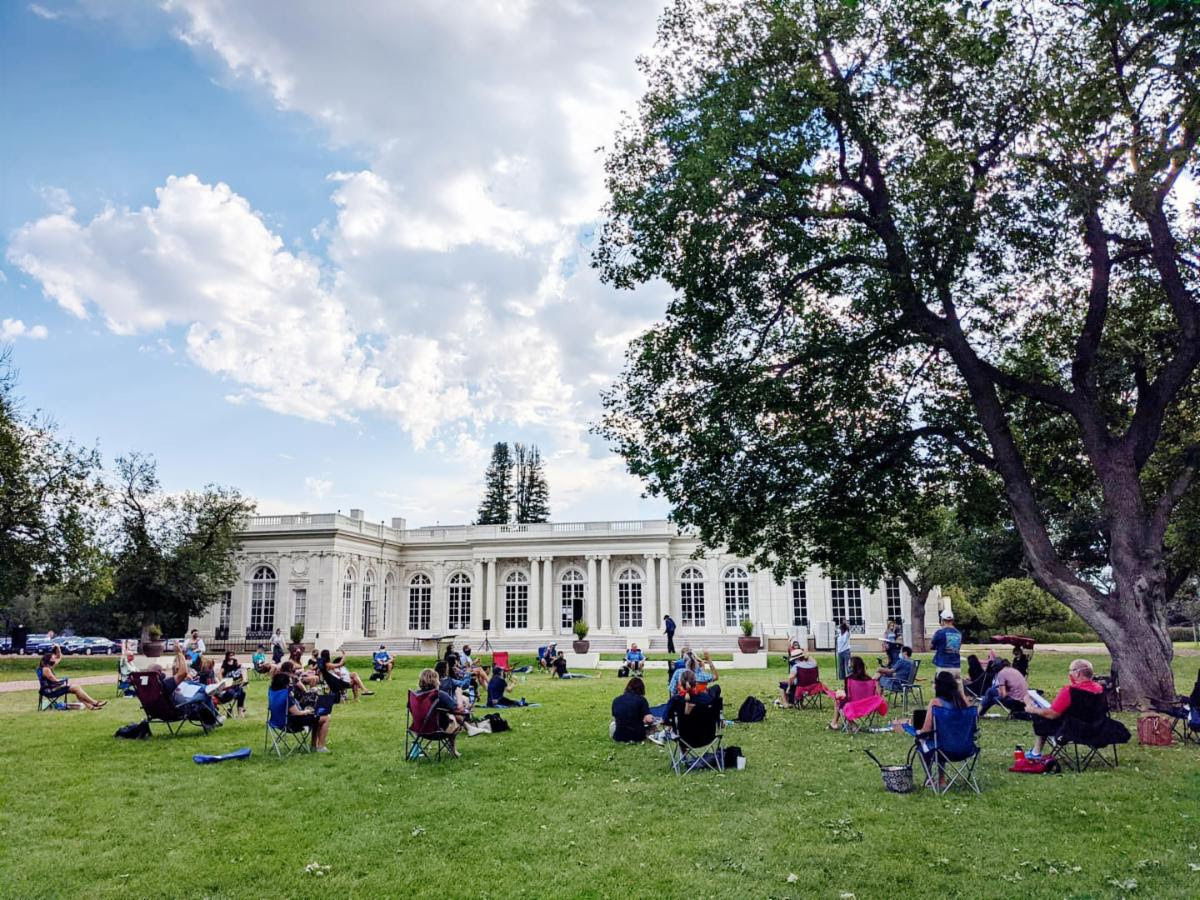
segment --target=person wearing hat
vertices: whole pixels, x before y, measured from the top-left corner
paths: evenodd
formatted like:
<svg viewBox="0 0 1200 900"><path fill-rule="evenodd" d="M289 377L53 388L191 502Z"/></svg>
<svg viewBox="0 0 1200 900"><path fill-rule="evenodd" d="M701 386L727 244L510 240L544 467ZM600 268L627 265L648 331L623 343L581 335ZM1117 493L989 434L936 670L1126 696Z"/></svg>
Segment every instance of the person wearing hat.
<svg viewBox="0 0 1200 900"><path fill-rule="evenodd" d="M934 634L931 643L934 652L933 661L936 672L947 671L953 673L956 677L961 679L961 661L960 652L962 644L962 635L954 625L954 618L952 610L946 609L941 614L942 627Z"/></svg>

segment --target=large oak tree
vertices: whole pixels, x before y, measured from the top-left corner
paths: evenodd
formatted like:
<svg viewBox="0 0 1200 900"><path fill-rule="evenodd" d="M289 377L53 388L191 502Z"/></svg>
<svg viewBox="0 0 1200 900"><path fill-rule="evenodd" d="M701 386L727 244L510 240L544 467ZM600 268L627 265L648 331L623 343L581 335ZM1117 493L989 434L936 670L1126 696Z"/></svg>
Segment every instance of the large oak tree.
<svg viewBox="0 0 1200 900"><path fill-rule="evenodd" d="M781 570L807 559L851 568L895 552L895 528L916 508L1000 492L1033 580L1080 615L1108 645L1129 697L1143 698L1173 693L1166 605L1194 571L1200 341L1196 203L1181 196L1200 174L1200 4L1177 2L875 0L678 0L662 16L657 49L644 63L649 89L608 156L610 217L595 261L607 280L622 287L660 278L676 290L664 321L635 341L601 426L637 473L710 543L725 543Z"/></svg>

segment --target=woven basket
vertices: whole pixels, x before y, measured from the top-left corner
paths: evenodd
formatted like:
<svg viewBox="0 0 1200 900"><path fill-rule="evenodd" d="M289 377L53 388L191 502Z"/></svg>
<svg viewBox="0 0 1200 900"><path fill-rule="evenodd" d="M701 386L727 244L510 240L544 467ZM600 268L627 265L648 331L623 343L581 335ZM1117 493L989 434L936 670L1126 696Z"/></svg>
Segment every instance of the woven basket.
<svg viewBox="0 0 1200 900"><path fill-rule="evenodd" d="M913 769L911 765L882 765L870 750L863 750L876 764L880 771L884 786L888 792L902 794L909 793L914 790Z"/></svg>

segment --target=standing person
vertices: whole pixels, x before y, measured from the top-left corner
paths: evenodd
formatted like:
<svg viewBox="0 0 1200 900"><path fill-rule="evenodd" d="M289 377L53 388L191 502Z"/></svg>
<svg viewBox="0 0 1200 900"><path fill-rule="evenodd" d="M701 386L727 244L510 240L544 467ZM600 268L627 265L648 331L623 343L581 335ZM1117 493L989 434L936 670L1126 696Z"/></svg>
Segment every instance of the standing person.
<svg viewBox="0 0 1200 900"><path fill-rule="evenodd" d="M960 651L962 644L962 635L954 625L954 619L952 611L946 610L941 613L942 626L933 636L931 643L934 652L933 661L936 672L949 671L961 682L961 660Z"/></svg>
<svg viewBox="0 0 1200 900"><path fill-rule="evenodd" d="M285 652L285 642L282 633L281 628L277 628L271 638L272 656L274 664L278 666L283 659Z"/></svg>
<svg viewBox="0 0 1200 900"><path fill-rule="evenodd" d="M675 654L674 636L676 628L676 624L670 615L666 614L664 617L664 630L667 637L667 647L668 653Z"/></svg>
<svg viewBox="0 0 1200 900"><path fill-rule="evenodd" d="M847 622L843 619L840 625L835 647L837 666L837 679L844 681L849 677L851 656L850 641L850 630Z"/></svg>

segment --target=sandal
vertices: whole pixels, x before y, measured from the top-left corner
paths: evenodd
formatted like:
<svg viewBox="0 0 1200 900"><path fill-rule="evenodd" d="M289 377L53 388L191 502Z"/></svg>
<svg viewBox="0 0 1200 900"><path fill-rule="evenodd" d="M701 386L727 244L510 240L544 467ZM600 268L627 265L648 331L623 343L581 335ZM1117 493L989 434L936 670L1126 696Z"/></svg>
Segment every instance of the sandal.
<svg viewBox="0 0 1200 900"><path fill-rule="evenodd" d="M103 699L102 701L97 701L92 708L94 710L98 710L103 708L107 705L108 701Z"/></svg>

